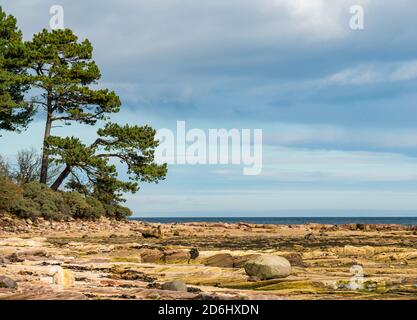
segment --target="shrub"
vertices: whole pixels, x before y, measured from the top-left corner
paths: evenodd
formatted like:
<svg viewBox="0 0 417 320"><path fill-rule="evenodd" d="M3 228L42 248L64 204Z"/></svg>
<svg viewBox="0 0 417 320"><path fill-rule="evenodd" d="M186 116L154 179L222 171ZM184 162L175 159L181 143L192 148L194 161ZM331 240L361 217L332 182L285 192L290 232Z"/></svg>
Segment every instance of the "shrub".
<svg viewBox="0 0 417 320"><path fill-rule="evenodd" d="M33 200L22 197L20 197L15 203L14 201L13 207L8 212L12 213L21 218L27 219L28 218L33 220L43 215L42 214L39 210L39 207Z"/></svg>
<svg viewBox="0 0 417 320"><path fill-rule="evenodd" d="M74 218L82 218L86 216L88 211L90 210L90 207L85 198L80 194L76 192L61 192L64 201L66 206L65 210L66 212L65 213Z"/></svg>
<svg viewBox="0 0 417 320"><path fill-rule="evenodd" d="M55 192L45 185L38 182L30 182L24 186L24 190L23 195L26 199L30 199L35 203L38 210L44 218L52 220L62 220L71 217L68 207L65 202L61 192Z"/></svg>
<svg viewBox="0 0 417 320"><path fill-rule="evenodd" d="M130 216L132 215L132 211L129 208L121 206L117 204L113 204L111 205L105 204L107 205L104 205L106 211L106 215L107 217L116 219L121 220L125 219Z"/></svg>
<svg viewBox="0 0 417 320"><path fill-rule="evenodd" d="M98 199L91 197L87 197L86 200L90 207L90 212L89 214L91 218L98 218L107 214L103 205Z"/></svg>
<svg viewBox="0 0 417 320"><path fill-rule="evenodd" d="M77 192L61 192L66 205L68 214L74 218L83 219L96 219L106 214L103 206L101 202L94 198L90 197L85 197L81 194Z"/></svg>
<svg viewBox="0 0 417 320"><path fill-rule="evenodd" d="M33 219L41 215L38 207L36 203L30 199L23 197L21 188L20 188L9 178L0 175L0 211L10 213L22 218L29 218Z"/></svg>
<svg viewBox="0 0 417 320"><path fill-rule="evenodd" d="M33 219L40 217L51 220L60 220L67 219L71 217L81 219L96 219L102 216L106 216L110 218L121 220L125 219L132 214L131 210L118 204L103 204L99 199L89 196L86 197L78 192L57 192L52 190L47 186L38 182L31 182L24 185L23 187L19 187L12 179L0 173L0 213L10 213L22 218L28 218Z"/></svg>
<svg viewBox="0 0 417 320"><path fill-rule="evenodd" d="M21 198L21 193L17 186L7 177L0 172L0 211L9 212L14 205L14 203L18 201L20 195Z"/></svg>

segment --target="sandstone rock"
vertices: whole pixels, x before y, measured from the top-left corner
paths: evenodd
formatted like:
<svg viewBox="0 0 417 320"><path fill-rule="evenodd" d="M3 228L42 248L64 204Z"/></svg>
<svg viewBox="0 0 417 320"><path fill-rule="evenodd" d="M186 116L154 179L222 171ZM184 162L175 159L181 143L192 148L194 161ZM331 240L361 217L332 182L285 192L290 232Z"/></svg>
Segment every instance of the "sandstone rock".
<svg viewBox="0 0 417 320"><path fill-rule="evenodd" d="M223 267L226 268L233 268L234 264L234 260L231 254L225 253L223 254L217 254L206 259L205 264L209 266Z"/></svg>
<svg viewBox="0 0 417 320"><path fill-rule="evenodd" d="M191 256L189 252L185 251L167 250L169 251L165 251L163 257L163 261L167 263L184 262L189 262L187 261L191 259Z"/></svg>
<svg viewBox="0 0 417 320"><path fill-rule="evenodd" d="M343 254L349 256L371 256L375 254L375 250L373 247L367 246L359 247L348 245L346 245L343 249Z"/></svg>
<svg viewBox="0 0 417 320"><path fill-rule="evenodd" d="M32 247L30 248L37 247L43 247L45 246L44 242L48 241L47 240L46 238L33 238L29 239L15 238L8 238L4 239L0 239L0 246L24 247Z"/></svg>
<svg viewBox="0 0 417 320"><path fill-rule="evenodd" d="M290 262L291 266L303 267L307 267L307 265L303 260L302 255L299 253L294 252L294 253L281 254L283 255L281 256L285 258Z"/></svg>
<svg viewBox="0 0 417 320"><path fill-rule="evenodd" d="M162 285L162 290L178 291L183 292L187 292L187 287L185 283L177 280L178 281L167 282L163 284Z"/></svg>
<svg viewBox="0 0 417 320"><path fill-rule="evenodd" d="M270 255L263 255L249 261L245 265L245 270L248 275L251 276L257 277L263 280L266 279L283 278L289 276L291 272L291 266L289 261L283 257Z"/></svg>
<svg viewBox="0 0 417 320"><path fill-rule="evenodd" d="M141 249L140 252L141 261L145 263L152 263L160 261L162 261L164 255L162 251L158 249Z"/></svg>
<svg viewBox="0 0 417 320"><path fill-rule="evenodd" d="M4 276L0 276L0 288L7 288L16 289L17 287L17 282L12 279L8 277Z"/></svg>
<svg viewBox="0 0 417 320"><path fill-rule="evenodd" d="M150 230L142 231L141 233L143 238L156 238L158 239L163 237L162 229L161 226L157 226L159 227Z"/></svg>
<svg viewBox="0 0 417 320"><path fill-rule="evenodd" d="M234 256L233 259L233 267L236 268L242 268L247 262L260 256L260 254L251 254L247 255L239 256Z"/></svg>
<svg viewBox="0 0 417 320"><path fill-rule="evenodd" d="M12 253L12 254L2 257L1 258L2 263L14 263L23 262L24 260L24 258L22 258L16 253Z"/></svg>

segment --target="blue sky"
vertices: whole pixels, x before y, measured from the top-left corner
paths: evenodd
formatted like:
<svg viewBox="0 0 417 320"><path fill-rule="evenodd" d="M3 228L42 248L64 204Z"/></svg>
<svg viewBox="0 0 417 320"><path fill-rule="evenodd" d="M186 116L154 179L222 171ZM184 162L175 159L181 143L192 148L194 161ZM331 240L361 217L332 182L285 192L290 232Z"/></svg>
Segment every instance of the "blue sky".
<svg viewBox="0 0 417 320"><path fill-rule="evenodd" d="M119 94L123 102L123 111L115 117L118 121L139 124L149 123L156 128L175 128L177 120L185 120L188 128L263 128L263 170L260 176L243 176L240 166L171 165L167 180L157 185L143 185L139 194L127 196L129 205L137 216L238 215L417 215L417 19L417 7L414 0L258 0L200 1L182 0L59 1L39 0L4 0L1 4L6 11L16 16L26 39L49 24L51 5L61 4L65 11L65 26L72 29L82 38L89 38L95 47L95 58L103 73L102 83ZM0 139L0 151L12 158L19 149L35 146L39 148L42 129L42 116L22 135L6 134ZM354 31L349 28L349 8L356 4L364 5L365 30ZM55 134L80 135L86 140L93 139L95 128L75 126L56 130Z"/></svg>

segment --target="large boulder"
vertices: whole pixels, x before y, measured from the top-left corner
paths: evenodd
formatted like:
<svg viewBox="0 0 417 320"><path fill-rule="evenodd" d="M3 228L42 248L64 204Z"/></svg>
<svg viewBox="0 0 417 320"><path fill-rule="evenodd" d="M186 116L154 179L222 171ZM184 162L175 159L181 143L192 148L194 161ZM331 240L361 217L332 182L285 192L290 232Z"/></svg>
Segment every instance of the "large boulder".
<svg viewBox="0 0 417 320"><path fill-rule="evenodd" d="M284 278L290 275L291 271L291 266L289 261L283 257L271 255L262 255L247 262L244 267L247 274L251 277L255 277L261 279L261 280L279 278Z"/></svg>

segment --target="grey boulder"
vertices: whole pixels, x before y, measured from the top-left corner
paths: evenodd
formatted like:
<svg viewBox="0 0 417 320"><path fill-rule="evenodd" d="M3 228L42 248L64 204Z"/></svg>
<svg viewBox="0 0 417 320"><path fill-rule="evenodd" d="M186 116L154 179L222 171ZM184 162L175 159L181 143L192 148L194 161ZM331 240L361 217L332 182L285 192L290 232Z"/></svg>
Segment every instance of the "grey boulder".
<svg viewBox="0 0 417 320"><path fill-rule="evenodd" d="M244 265L246 273L251 277L255 277L262 280L280 278L285 278L291 274L291 266L290 262L286 259L282 257L273 255L263 255L250 260Z"/></svg>

